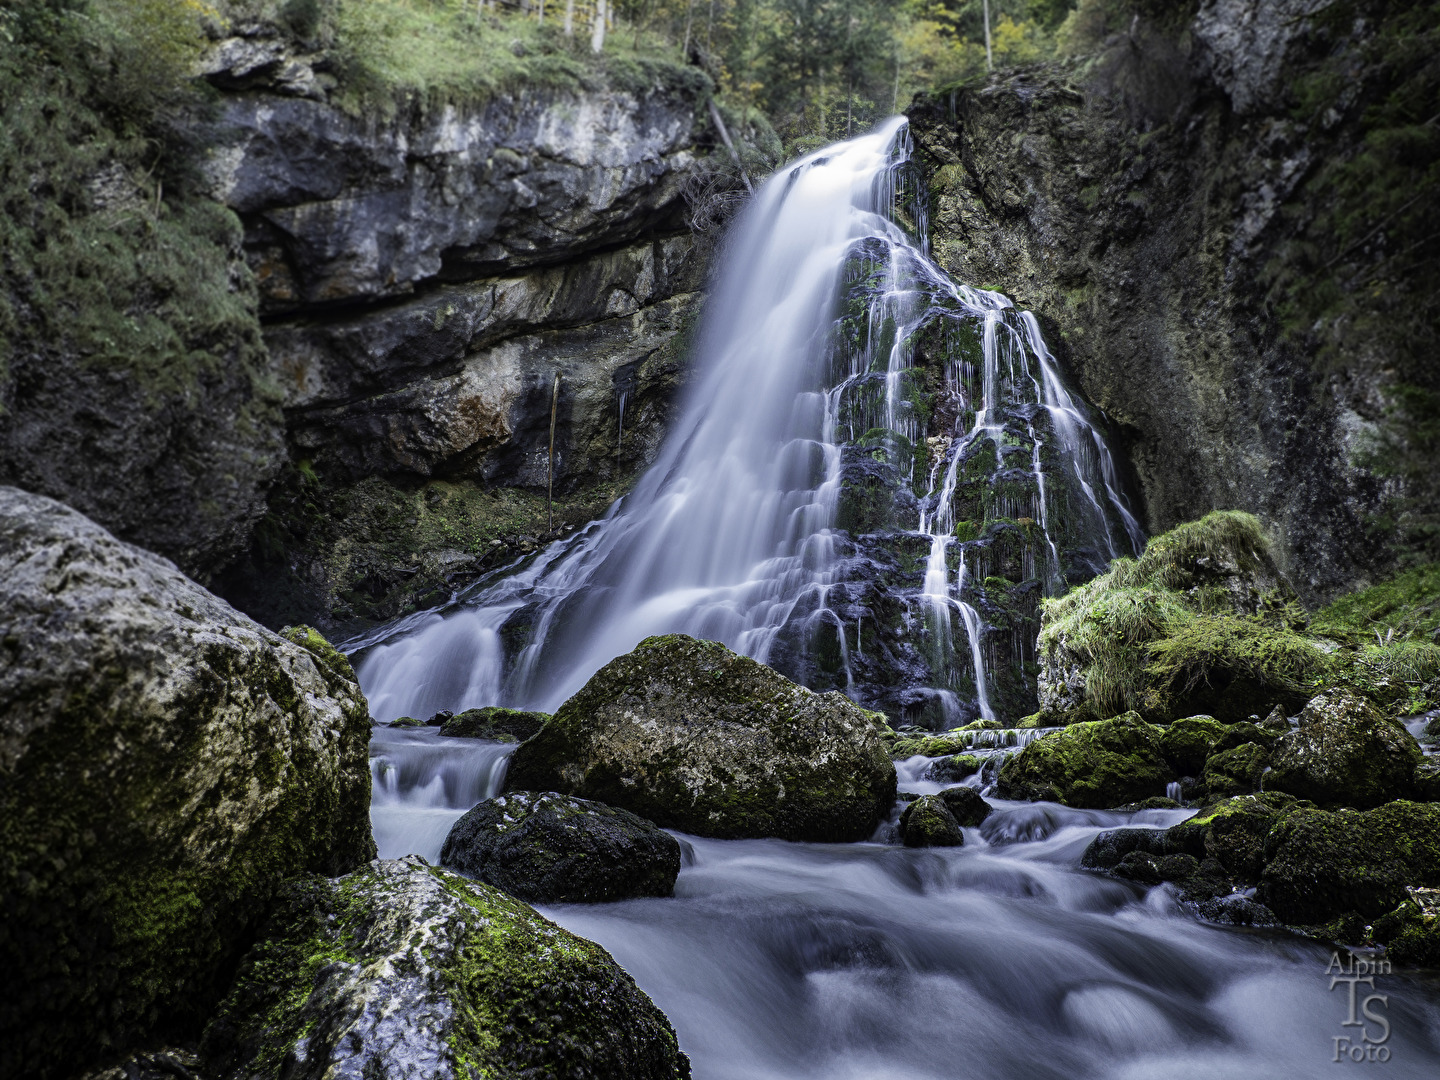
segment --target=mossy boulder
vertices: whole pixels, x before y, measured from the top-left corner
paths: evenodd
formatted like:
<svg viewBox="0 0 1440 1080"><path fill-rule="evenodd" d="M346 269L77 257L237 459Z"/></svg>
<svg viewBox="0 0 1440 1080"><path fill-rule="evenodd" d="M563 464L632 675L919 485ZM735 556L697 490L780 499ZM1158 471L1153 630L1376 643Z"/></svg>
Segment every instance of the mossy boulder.
<svg viewBox="0 0 1440 1080"><path fill-rule="evenodd" d="M282 881L302 872L342 873L374 856L369 820L368 709L359 688L320 636L308 630L277 637L201 588L166 560L119 541L93 522L52 500L0 487L0 610L6 614L0 649L0 898L0 959L11 990L0 1002L0 1075L60 1076L155 1039L196 1034Z"/></svg>
<svg viewBox="0 0 1440 1080"><path fill-rule="evenodd" d="M903 843L909 847L955 846L963 845L964 837L960 827L945 800L938 795L924 795L907 805L899 819L899 831Z"/></svg>
<svg viewBox="0 0 1440 1080"><path fill-rule="evenodd" d="M1227 722L1267 713L1276 702L1301 706L1315 681L1329 669L1324 649L1294 630L1304 618L1276 565L1267 536L1253 515L1218 510L1152 539L1138 559L1117 559L1106 573L1060 598L1044 602L1039 643L1038 694L1041 714L1053 723L1067 723L1136 710L1152 721L1205 713Z"/></svg>
<svg viewBox="0 0 1440 1080"><path fill-rule="evenodd" d="M571 934L499 889L427 865L418 856L380 861L341 879L301 878L288 888L264 932L241 966L234 987L205 1034L202 1050L210 1075L223 1080L262 1080L328 1076L428 1078L562 1076L593 1080L623 1076L646 1080L676 1080L690 1076L689 1064L666 1017L602 947Z"/></svg>
<svg viewBox="0 0 1440 1080"><path fill-rule="evenodd" d="M1221 796L1225 797L1255 792L1259 789L1261 778L1270 761L1270 754L1268 748L1256 742L1245 742L1238 746L1215 753L1206 762L1200 779L1210 797Z"/></svg>
<svg viewBox="0 0 1440 1080"><path fill-rule="evenodd" d="M1298 803L1293 797L1282 793L1265 792L1259 794L1233 797L1206 808L1194 817L1166 831L1166 851L1185 851L1197 857L1215 859L1234 880L1248 884L1258 883L1264 866L1264 843L1271 829L1280 816L1292 808L1312 805Z"/></svg>
<svg viewBox="0 0 1440 1080"><path fill-rule="evenodd" d="M1417 765L1413 775L1413 787L1416 798L1421 801L1432 802L1440 802L1440 763L1427 760Z"/></svg>
<svg viewBox="0 0 1440 1080"><path fill-rule="evenodd" d="M1270 772L1264 776L1265 789L1285 792L1322 804L1336 804L1367 808L1413 793L1415 770L1424 757L1417 742L1403 727L1385 720L1370 702L1350 692L1336 689L1313 699L1302 711L1298 728L1279 738L1274 745Z"/></svg>
<svg viewBox="0 0 1440 1080"><path fill-rule="evenodd" d="M890 810L895 798L896 773L881 741L881 723L837 692L816 694L720 644L677 635L648 638L633 651L608 663L513 755L507 775L507 789L557 791L622 807L664 827L721 838L773 836L791 840L850 841L866 838Z"/></svg>
<svg viewBox="0 0 1440 1080"><path fill-rule="evenodd" d="M969 729L957 729L930 735L914 735L908 734L887 740L890 755L897 760L915 756L940 757L951 756L962 752L973 745L974 736L968 733Z"/></svg>
<svg viewBox="0 0 1440 1080"><path fill-rule="evenodd" d="M967 787L955 787L940 792L939 796L949 809L958 824L963 827L979 826L993 811L993 807L985 801L977 790Z"/></svg>
<svg viewBox="0 0 1440 1080"><path fill-rule="evenodd" d="M644 896L671 896L681 863L681 846L671 835L628 811L558 793L510 792L476 805L456 822L447 836L440 854L441 865L487 883L530 903L609 901Z"/></svg>
<svg viewBox="0 0 1440 1080"><path fill-rule="evenodd" d="M1161 753L1177 773L1184 776L1198 776L1204 767L1205 763L1227 731L1225 726L1210 716L1192 716L1177 720L1166 727L1160 737Z"/></svg>
<svg viewBox="0 0 1440 1080"><path fill-rule="evenodd" d="M1440 890L1413 887L1406 890L1410 897L1393 911L1375 920L1370 937L1376 943L1385 945L1387 958L1400 965L1431 968L1440 968Z"/></svg>
<svg viewBox="0 0 1440 1080"><path fill-rule="evenodd" d="M957 783L979 771L982 763L977 756L969 754L957 754L935 760L924 772L925 779L939 783Z"/></svg>
<svg viewBox="0 0 1440 1080"><path fill-rule="evenodd" d="M1332 812L1315 809L1293 809L1276 820L1263 843L1265 864L1260 885L1260 898L1288 923L1317 926L1349 912L1368 920L1390 911L1407 899L1406 886L1440 886L1440 805L1400 800L1363 812L1348 809Z"/></svg>
<svg viewBox="0 0 1440 1080"><path fill-rule="evenodd" d="M444 721L439 734L443 736L480 738L498 741L523 741L538 733L551 715L543 712L517 710L499 707L487 707L467 710L454 715Z"/></svg>
<svg viewBox="0 0 1440 1080"><path fill-rule="evenodd" d="M1176 775L1161 752L1161 728L1146 723L1133 712L1107 720L1078 723L1041 738L1005 762L1000 771L998 789L1001 797L1053 801L1080 808L1109 808L1161 794Z"/></svg>

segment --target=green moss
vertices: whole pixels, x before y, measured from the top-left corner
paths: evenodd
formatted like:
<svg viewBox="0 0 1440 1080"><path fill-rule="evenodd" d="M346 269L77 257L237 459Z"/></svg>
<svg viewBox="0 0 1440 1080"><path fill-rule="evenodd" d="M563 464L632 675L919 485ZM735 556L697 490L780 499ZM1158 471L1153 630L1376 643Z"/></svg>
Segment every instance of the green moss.
<svg viewBox="0 0 1440 1080"><path fill-rule="evenodd" d="M328 676L358 686L353 669L347 657L337 649L318 631L308 625L300 625L285 628L279 631L280 636L312 653L321 663L323 672L328 672Z"/></svg>
<svg viewBox="0 0 1440 1080"><path fill-rule="evenodd" d="M1440 629L1440 563L1432 563L1407 570L1379 584L1338 598L1315 615L1311 625L1315 633L1346 640L1369 643L1431 637Z"/></svg>
<svg viewBox="0 0 1440 1080"><path fill-rule="evenodd" d="M1161 752L1162 729L1144 722L1135 712L1107 720L1078 723L1037 740L1006 761L1001 770L998 786L1003 797L1051 800L1081 808L1109 808L1163 794L1174 774Z"/></svg>
<svg viewBox="0 0 1440 1080"><path fill-rule="evenodd" d="M546 713L493 707L471 709L457 714L445 721L440 731L441 736L482 738L503 741L522 741L535 735L552 716Z"/></svg>
<svg viewBox="0 0 1440 1080"><path fill-rule="evenodd" d="M1145 670L1148 684L1156 695L1156 709L1161 712L1171 712L1177 704L1208 706L1218 715L1246 716L1262 702L1267 706L1279 701L1296 708L1318 689L1331 668L1327 655L1309 639L1286 628L1269 626L1253 618L1211 616L1186 620L1169 628L1167 636L1149 644L1150 661Z"/></svg>

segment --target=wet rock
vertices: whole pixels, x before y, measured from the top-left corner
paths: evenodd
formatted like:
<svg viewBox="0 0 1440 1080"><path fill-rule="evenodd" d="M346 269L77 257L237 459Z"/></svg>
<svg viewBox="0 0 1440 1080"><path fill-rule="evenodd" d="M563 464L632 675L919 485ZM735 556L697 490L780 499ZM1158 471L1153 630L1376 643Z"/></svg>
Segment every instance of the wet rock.
<svg viewBox="0 0 1440 1080"><path fill-rule="evenodd" d="M1200 779L1211 796L1225 797L1253 792L1259 790L1261 777L1270 762L1270 753L1267 748L1253 742L1245 742L1238 746L1215 753L1207 760Z"/></svg>
<svg viewBox="0 0 1440 1080"><path fill-rule="evenodd" d="M1000 771L998 789L1002 798L1047 799L1082 808L1107 808L1161 794L1175 774L1161 754L1160 729L1141 720L1137 713L1128 713L1109 720L1078 723L1039 739L1005 762Z"/></svg>
<svg viewBox="0 0 1440 1080"><path fill-rule="evenodd" d="M102 1051L142 1043L149 1030L196 1031L282 880L306 870L339 874L374 856L369 822L368 709L346 661L310 628L292 628L284 638L265 630L185 577L169 561L124 543L73 510L46 498L0 487L0 607L6 621L0 671L0 829L0 910L0 958L12 990L0 1008L0 1074L45 1076L73 1072Z"/></svg>
<svg viewBox="0 0 1440 1080"><path fill-rule="evenodd" d="M1198 903L1196 907L1197 914L1207 921L1224 925L1265 927L1276 925L1279 921L1273 911L1249 897L1240 895L1231 895L1208 899Z"/></svg>
<svg viewBox="0 0 1440 1080"><path fill-rule="evenodd" d="M867 837L893 806L897 780L874 717L837 692L816 694L719 644L677 635L647 638L635 650L608 663L534 737L521 744L511 760L506 782L510 790L554 790L623 807L664 827L716 837L775 836L792 840L849 841Z"/></svg>
<svg viewBox="0 0 1440 1080"><path fill-rule="evenodd" d="M1185 851L1199 858L1213 859L1230 879L1252 885L1259 881L1265 860L1264 847L1266 837L1281 815L1299 804L1289 795L1267 792L1232 798L1207 808L1189 820L1167 830L1166 849L1172 851Z"/></svg>
<svg viewBox="0 0 1440 1080"><path fill-rule="evenodd" d="M979 758L970 754L956 754L936 760L928 767L923 775L926 780L939 783L956 783L977 772L982 766Z"/></svg>
<svg viewBox="0 0 1440 1080"><path fill-rule="evenodd" d="M1112 869L1133 852L1154 856L1163 856L1169 853L1167 833L1162 830L1139 828L1123 828L1099 833L1087 847L1082 857L1081 866L1087 869Z"/></svg>
<svg viewBox="0 0 1440 1080"><path fill-rule="evenodd" d="M1282 706L1276 705L1259 726L1263 729L1280 734L1287 733L1290 729L1289 721Z"/></svg>
<svg viewBox="0 0 1440 1080"><path fill-rule="evenodd" d="M604 804L553 793L515 791L478 804L459 819L446 837L440 856L441 865L487 883L530 903L597 902L644 896L671 896L681 863L681 849L674 837L636 815Z"/></svg>
<svg viewBox="0 0 1440 1080"><path fill-rule="evenodd" d="M1406 890L1409 897L1394 910L1376 920L1371 931L1371 938L1374 942L1385 945L1387 958L1400 965L1433 968L1440 967L1440 889L1411 887Z"/></svg>
<svg viewBox="0 0 1440 1080"><path fill-rule="evenodd" d="M538 733L551 714L532 711L516 710L498 707L466 710L447 719L440 730L441 736L479 738L500 741L523 741Z"/></svg>
<svg viewBox="0 0 1440 1080"><path fill-rule="evenodd" d="M1298 728L1276 740L1270 770L1264 779L1264 787L1323 804L1341 804L1365 809L1412 793L1416 767L1424 758L1417 741L1401 726L1386 721L1368 701L1346 690L1332 690L1311 700L1302 711Z"/></svg>
<svg viewBox="0 0 1440 1080"><path fill-rule="evenodd" d="M1432 761L1426 761L1416 766L1413 776L1413 785L1415 797L1421 801L1434 802L1440 802L1440 764Z"/></svg>
<svg viewBox="0 0 1440 1080"><path fill-rule="evenodd" d="M415 717L401 716L385 725L392 728L422 728L428 726L426 722Z"/></svg>
<svg viewBox="0 0 1440 1080"><path fill-rule="evenodd" d="M1331 812L1314 809L1293 809L1277 821L1266 837L1259 897L1287 923L1317 926L1348 912L1367 920L1392 910L1407 898L1406 886L1440 886L1440 805L1400 800L1363 812L1347 809Z"/></svg>
<svg viewBox="0 0 1440 1080"><path fill-rule="evenodd" d="M433 867L414 855L403 861L377 861L343 879L302 878L289 887L266 929L241 966L234 987L207 1032L202 1049L214 1075L227 1080L256 1077L397 1076L448 1079L468 1076L636 1077L651 1080L689 1077L689 1065L666 1018L602 947L568 933L519 901L490 886Z"/></svg>
<svg viewBox="0 0 1440 1080"><path fill-rule="evenodd" d="M1111 871L1117 876L1142 884L1153 885L1165 882L1181 882L1190 878L1198 871L1199 863L1192 855L1180 853L1159 856L1137 849L1125 854Z"/></svg>
<svg viewBox="0 0 1440 1080"><path fill-rule="evenodd" d="M965 787L957 787L947 789L939 793L939 797L947 806L959 826L971 827L980 825L993 810L992 806L982 798L979 792L973 788Z"/></svg>
<svg viewBox="0 0 1440 1080"><path fill-rule="evenodd" d="M907 847L959 846L964 844L963 834L946 801L937 795L925 795L910 803L901 814L899 825L901 839Z"/></svg>

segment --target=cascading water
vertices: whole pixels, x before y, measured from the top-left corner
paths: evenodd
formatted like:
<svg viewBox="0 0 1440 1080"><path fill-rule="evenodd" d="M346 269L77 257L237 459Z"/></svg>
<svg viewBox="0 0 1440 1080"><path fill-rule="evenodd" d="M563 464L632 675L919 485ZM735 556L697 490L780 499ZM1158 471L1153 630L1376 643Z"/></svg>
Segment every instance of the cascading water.
<svg viewBox="0 0 1440 1080"><path fill-rule="evenodd" d="M1032 315L1017 313L1004 296L954 284L924 255L924 202L902 119L894 119L875 132L809 156L769 180L739 221L708 308L698 350L698 380L657 461L607 517L442 609L418 615L356 641L360 677L378 718L492 704L553 709L603 664L653 633L682 632L723 642L817 689L837 688L899 720L939 726L975 716L1018 715L1034 697L1024 671L1038 598L1140 543L1103 438L1065 388ZM862 623L874 628L861 650Z"/></svg>

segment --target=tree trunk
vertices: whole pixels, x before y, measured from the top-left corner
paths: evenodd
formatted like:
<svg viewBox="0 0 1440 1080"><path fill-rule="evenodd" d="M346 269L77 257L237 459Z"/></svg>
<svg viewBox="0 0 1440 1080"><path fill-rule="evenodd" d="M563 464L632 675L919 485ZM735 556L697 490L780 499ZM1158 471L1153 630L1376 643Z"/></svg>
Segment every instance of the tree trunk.
<svg viewBox="0 0 1440 1080"><path fill-rule="evenodd" d="M594 53L600 53L603 48L606 30L607 0L597 0L594 20L592 28L591 48Z"/></svg>
<svg viewBox="0 0 1440 1080"><path fill-rule="evenodd" d="M564 33L567 38L573 38L574 26L574 12L575 0L566 0L564 23Z"/></svg>

